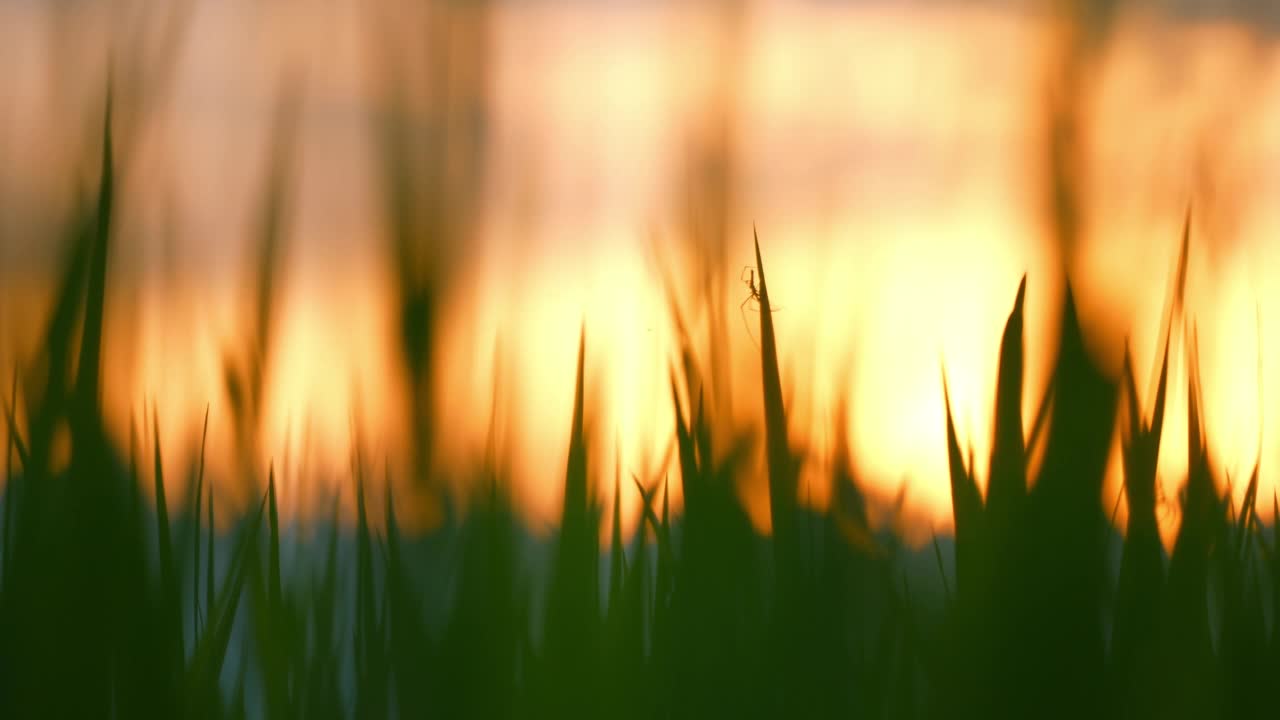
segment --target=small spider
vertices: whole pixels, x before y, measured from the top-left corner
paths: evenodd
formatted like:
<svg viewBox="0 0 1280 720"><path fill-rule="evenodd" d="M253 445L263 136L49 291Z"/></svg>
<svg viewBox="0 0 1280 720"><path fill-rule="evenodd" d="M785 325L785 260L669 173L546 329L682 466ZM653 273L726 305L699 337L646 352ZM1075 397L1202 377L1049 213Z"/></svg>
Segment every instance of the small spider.
<svg viewBox="0 0 1280 720"><path fill-rule="evenodd" d="M741 302L739 307L745 329L755 345L759 347L754 335L747 320L745 313L748 304L755 300L756 306L752 309L757 312L761 299L759 289L755 282L755 268L748 266L744 266L740 275L740 279L747 287L749 291L749 295Z"/></svg>
<svg viewBox="0 0 1280 720"><path fill-rule="evenodd" d="M748 288L750 292L750 296L743 301L742 305L745 305L748 301L753 300L759 301L760 297L759 291L755 283L754 277L755 273L755 268L748 266L744 266L740 275L740 279Z"/></svg>

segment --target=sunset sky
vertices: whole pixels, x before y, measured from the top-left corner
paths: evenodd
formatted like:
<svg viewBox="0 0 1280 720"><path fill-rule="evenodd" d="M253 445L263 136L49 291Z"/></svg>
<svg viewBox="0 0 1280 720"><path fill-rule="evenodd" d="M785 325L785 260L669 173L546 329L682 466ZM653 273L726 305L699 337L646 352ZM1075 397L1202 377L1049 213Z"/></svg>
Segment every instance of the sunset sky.
<svg viewBox="0 0 1280 720"><path fill-rule="evenodd" d="M753 1L740 4L558 1L491 5L479 217L450 255L436 380L442 467L456 476L486 447L496 377L520 506L536 529L556 522L579 332L584 323L603 499L611 498L615 451L626 472L655 471L673 430L668 371L677 351L658 258L691 280L682 247L691 226L691 170L708 135L728 149L731 172L720 307L728 336L735 417L745 426L759 417L758 320L740 271L752 262L752 227L758 229L773 301L794 444L813 454L805 497L822 503L821 478L839 398L850 398L855 461L872 494L888 505L905 486L906 532L918 539L950 526L941 368L945 365L962 441L987 452L999 338L1023 273L1029 277L1027 424L1045 386L1062 277L1045 216L1045 103L1051 95L1051 14L1033 3ZM88 188L109 64L118 70L123 186L113 272L105 402L123 444L130 415L154 404L174 462L195 450L205 404L211 404L212 442L230 442L221 383L223 355L237 344L249 305L256 205L263 191L273 112L282 87L297 85L302 101L263 442L269 460L293 453L291 508L307 508L305 484L344 478L355 421L374 455L405 462L403 379L394 359L387 243L371 116L386 101L382 43L403 55L409 111L415 122L430 116L431 96L417 69L434 40L483 37L484 30L441 31L406 5L383 5L384 17L351 0L304 1L195 0L168 53L164 3L77 3L56 6L0 0L0 280L0 370L5 378L35 352L57 255L49 234L80 188ZM1083 240L1069 267L1095 359L1117 377L1126 337L1135 355L1139 387L1147 388L1186 208L1193 206L1188 311L1198 324L1211 449L1224 477L1247 478L1262 441L1262 498L1272 496L1279 457L1280 353L1280 218L1280 52L1266 22L1243 14L1204 13L1171 17L1131 4L1090 56L1082 100ZM1180 360L1160 471L1171 498L1186 466L1185 364ZM768 522L764 479L741 489L757 523ZM685 284L696 333L708 317Z"/></svg>

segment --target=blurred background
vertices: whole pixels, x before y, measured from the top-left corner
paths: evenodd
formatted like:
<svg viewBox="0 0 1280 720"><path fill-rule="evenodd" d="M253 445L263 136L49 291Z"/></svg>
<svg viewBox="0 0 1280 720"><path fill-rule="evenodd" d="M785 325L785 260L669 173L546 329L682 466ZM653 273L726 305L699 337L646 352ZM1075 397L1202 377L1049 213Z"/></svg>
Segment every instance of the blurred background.
<svg viewBox="0 0 1280 720"><path fill-rule="evenodd" d="M1149 385L1188 209L1191 257L1185 305L1198 330L1210 446L1219 477L1246 477L1260 457L1263 498L1272 496L1280 453L1279 394L1280 303L1277 193L1280 189L1280 13L1259 2L1103 2L892 0L507 1L192 0L0 1L0 374L29 373L64 258L62 217L95 187L103 108L110 90L120 183L107 303L104 404L120 447L154 416L177 463L198 451L205 406L210 409L210 473L234 502L253 497L236 479L277 467L283 512L309 517L326 490L347 481L357 448L404 486L405 522L440 522L426 485L458 489L476 458L494 452L510 467L519 508L534 531L555 525L561 505L579 335L583 331L597 475L673 473L671 375L683 326L709 379L704 401L747 428L759 422L759 322L752 236L758 230L773 303L792 442L806 457L804 478L826 477L838 407L849 403L848 441L878 518L919 541L950 526L942 378L944 367L962 441L988 453L999 339L1022 276L1029 277L1025 419L1029 430L1049 371L1063 282L1073 284L1094 358L1118 378L1126 342L1135 356L1139 389ZM1179 349L1172 370L1175 393L1160 465L1164 491L1174 498L1186 467L1186 373ZM767 487L762 473L738 487L755 524L768 527ZM826 485L802 482L801 500L822 507ZM624 517L634 522L638 492L623 483Z"/></svg>

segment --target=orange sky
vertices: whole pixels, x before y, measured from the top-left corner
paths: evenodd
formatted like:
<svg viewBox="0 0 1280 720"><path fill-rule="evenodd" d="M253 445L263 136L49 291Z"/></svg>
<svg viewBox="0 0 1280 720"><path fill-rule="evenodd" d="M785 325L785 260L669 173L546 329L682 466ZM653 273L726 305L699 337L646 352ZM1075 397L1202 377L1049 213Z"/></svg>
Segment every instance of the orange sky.
<svg viewBox="0 0 1280 720"><path fill-rule="evenodd" d="M751 226L760 228L785 374L802 381L793 392L793 436L821 458L840 393L852 394L854 452L875 496L892 500L905 484L911 534L949 526L940 365L945 361L962 438L985 452L1000 332L1023 272L1030 276L1029 391L1042 389L1058 279L1040 221L1044 23L1034 15L974 6L756 2L744 20L736 100L738 168L722 301L730 335L735 400L744 422L753 416L759 360L738 307L749 291L735 279L751 258ZM674 342L650 243L673 247L683 229L679 178L688 156L688 127L705 120L717 76L711 52L722 38L708 14L684 4L498 4L493 21L492 122L485 211L472 247L455 272L443 322L439 394L445 464L460 465L486 444L495 347L501 348L509 442L521 505L536 528L552 524L558 511L578 330L586 321L589 369L598 405L599 469L611 475L616 437L625 469L639 471L666 447L673 421L666 382ZM405 441L391 341L375 169L370 154L370 24L355 1L323 3L196 2L164 95L138 125L117 248L107 406L126 438L128 412L154 402L175 459L192 451L205 404L211 403L216 442L228 442L220 383L221 356L242 334L252 203L260 189L272 109L282 75L305 79L298 176L263 443L271 458L310 444L309 471L333 482L346 468L353 416L378 455L400 457ZM1245 476L1258 450L1257 317L1268 377L1280 377L1269 349L1280 331L1280 297L1267 280L1280 256L1273 241L1280 99L1275 47L1230 23L1182 25L1137 15L1123 21L1095 63L1086 97L1088 152L1085 245L1076 268L1086 325L1102 363L1116 370L1124 338L1130 336L1144 389L1187 198L1197 206L1188 307L1199 322L1211 444L1222 470ZM0 370L31 353L46 245L22 231L44 220L27 198L65 203L70 167L98 86L86 68L100 67L119 22L54 21L23 4L2 4L0 32L15 82L0 85L0 198L0 223L5 291L0 299ZM1185 462L1185 401L1176 402L1160 469L1171 494ZM1264 422L1263 495L1271 494L1280 434ZM762 520L762 487L746 486L755 517ZM52 47L79 47L55 64Z"/></svg>

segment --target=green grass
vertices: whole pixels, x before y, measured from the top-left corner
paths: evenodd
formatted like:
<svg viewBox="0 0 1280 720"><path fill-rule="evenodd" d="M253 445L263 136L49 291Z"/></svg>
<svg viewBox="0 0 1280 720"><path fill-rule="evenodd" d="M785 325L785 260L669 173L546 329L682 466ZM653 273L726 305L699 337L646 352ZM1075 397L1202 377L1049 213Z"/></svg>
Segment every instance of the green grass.
<svg viewBox="0 0 1280 720"><path fill-rule="evenodd" d="M612 477L615 489L631 481L643 497L636 538L621 537L622 507L598 502L584 362L588 336L580 338L562 517L545 573L527 560L531 540L518 521L504 472L494 457L477 460L465 514L452 513L434 537L414 537L400 531L389 476L378 480L363 457L354 459L355 528L334 517L307 534L281 520L274 475L241 478L255 499L218 535L204 440L186 497L170 497L158 421L151 416L153 504L144 501L136 427L130 449L111 445L100 406L103 330L116 176L107 111L97 198L68 220L66 268L45 328L43 352L15 377L3 402L7 426L0 592L0 716L7 717L747 717L1258 717L1276 713L1270 682L1280 670L1280 551L1259 519L1256 467L1241 507L1232 507L1211 469L1202 417L1194 328L1189 328L1190 468L1176 543L1166 554L1156 526L1156 460L1162 440L1173 329L1182 319L1187 237L1164 328L1154 413L1146 418L1137 400L1131 356L1121 385L1100 374L1086 352L1070 290L1064 298L1059 356L1030 437L1023 436L1025 280L1016 292L1000 349L988 493L977 488L974 454L959 445L943 376L955 538L932 546L945 594L941 606L919 601L894 539L871 531L849 447L838 447L827 511L807 511L797 500L797 477L804 458L789 442L764 252L756 239L763 441L718 415L673 299L681 359L671 369L676 477ZM257 326L227 386L241 441L252 436L269 352L271 289L278 265L284 152L271 163L262 231ZM1122 424L1128 525L1122 538L1111 528L1102 499L1103 474L1116 420ZM758 450L765 458L773 533L758 535L739 502L737 488ZM405 334L405 361L415 372L428 373L430 354L417 326ZM406 275L404 320L410 323L432 292ZM384 484L383 523L371 523L367 487ZM70 464L55 467L55 436L70 434ZM667 501L671 482L682 483L684 512L674 516ZM599 527L604 511L612 515L612 541L601 547ZM1039 451L1045 459L1032 483L1027 460ZM846 438L847 409L840 410L834 435Z"/></svg>

